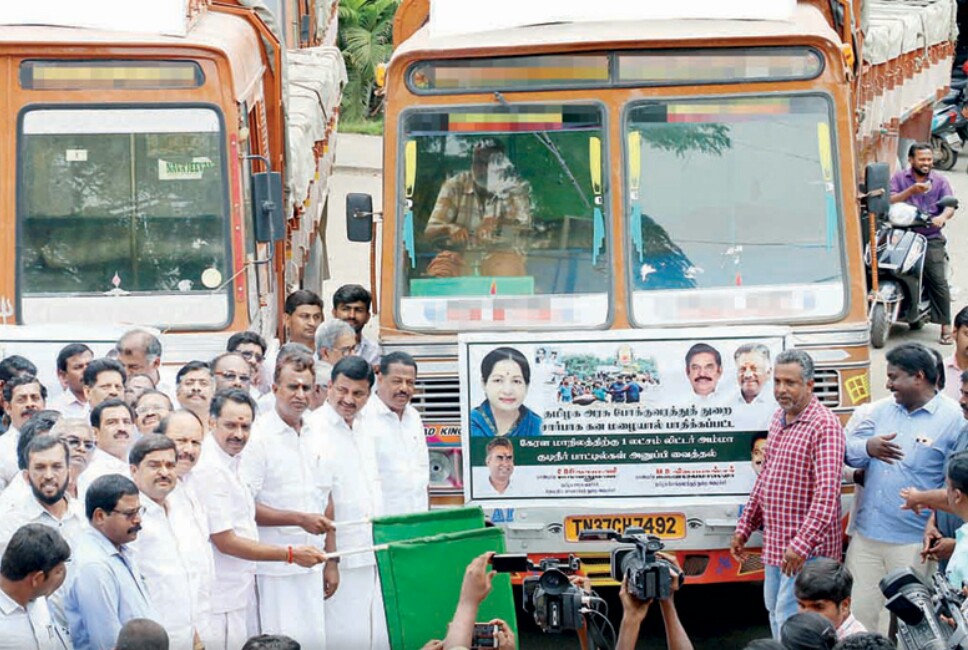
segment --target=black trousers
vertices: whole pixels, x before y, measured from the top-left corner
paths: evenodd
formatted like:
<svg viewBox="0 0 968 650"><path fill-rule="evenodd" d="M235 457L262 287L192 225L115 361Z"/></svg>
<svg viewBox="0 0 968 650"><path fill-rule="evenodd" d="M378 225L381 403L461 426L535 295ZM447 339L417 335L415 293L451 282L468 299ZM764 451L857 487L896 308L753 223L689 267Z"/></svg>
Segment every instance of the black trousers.
<svg viewBox="0 0 968 650"><path fill-rule="evenodd" d="M951 325L950 289L947 280L947 271L948 257L945 246L946 242L944 238L928 239L923 274L925 289L925 295L930 303L930 314L931 322L946 325Z"/></svg>

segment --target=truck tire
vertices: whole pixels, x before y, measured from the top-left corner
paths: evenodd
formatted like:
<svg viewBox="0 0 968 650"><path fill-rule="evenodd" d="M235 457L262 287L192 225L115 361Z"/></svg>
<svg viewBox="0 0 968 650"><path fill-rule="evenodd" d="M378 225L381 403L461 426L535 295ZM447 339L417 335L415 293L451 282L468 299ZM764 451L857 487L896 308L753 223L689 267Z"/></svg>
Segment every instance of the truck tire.
<svg viewBox="0 0 968 650"><path fill-rule="evenodd" d="M875 303L872 308L870 316L871 344L876 349L882 349L886 343L889 334L890 324L884 304L880 303Z"/></svg>
<svg viewBox="0 0 968 650"><path fill-rule="evenodd" d="M958 157L958 153L949 145L945 139L937 136L932 136L931 143L934 154L935 164L935 168L943 171L947 171L953 168L957 162Z"/></svg>

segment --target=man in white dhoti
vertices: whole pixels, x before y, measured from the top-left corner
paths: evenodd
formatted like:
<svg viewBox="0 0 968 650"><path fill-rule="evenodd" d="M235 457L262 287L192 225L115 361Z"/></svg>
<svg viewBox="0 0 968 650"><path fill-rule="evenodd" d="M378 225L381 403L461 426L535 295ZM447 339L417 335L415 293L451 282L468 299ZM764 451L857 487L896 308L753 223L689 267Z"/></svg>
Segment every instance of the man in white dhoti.
<svg viewBox="0 0 968 650"><path fill-rule="evenodd" d="M279 546L260 543L256 523L255 503L239 474L241 453L248 443L256 408L255 402L247 391L239 389L227 389L216 393L212 403L209 424L210 434L203 443L201 456L189 479L207 514L211 541L215 551L215 582L212 592L212 616L208 627L211 641L206 644L207 650L235 650L242 647L248 638L260 634L255 584L257 561L293 564L310 568L325 561L326 556L314 546Z"/></svg>
<svg viewBox="0 0 968 650"><path fill-rule="evenodd" d="M315 381L311 352L294 351L280 357L274 372L273 388L275 407L257 419L240 464L240 475L255 499L255 515L260 543L288 548L309 545L321 550L335 551L336 536L332 531L333 506L331 496L332 478L322 453L319 434L306 424L303 419ZM261 632L268 634L283 634L291 637L309 650L326 648L324 600L335 592L340 580L337 562L333 560L311 568L281 562L258 562L256 570Z"/></svg>
<svg viewBox="0 0 968 650"><path fill-rule="evenodd" d="M333 368L331 384L326 403L311 415L311 427L320 432L325 453L334 477L333 497L335 521L348 524L337 528L337 551L349 551L372 546L372 532L369 523L359 523L382 514L382 490L372 435L363 429L360 412L368 400L374 381L372 365L361 357L351 356L339 361ZM340 589L326 605L327 649L332 650L360 650L389 648L383 603L373 552L342 556Z"/></svg>

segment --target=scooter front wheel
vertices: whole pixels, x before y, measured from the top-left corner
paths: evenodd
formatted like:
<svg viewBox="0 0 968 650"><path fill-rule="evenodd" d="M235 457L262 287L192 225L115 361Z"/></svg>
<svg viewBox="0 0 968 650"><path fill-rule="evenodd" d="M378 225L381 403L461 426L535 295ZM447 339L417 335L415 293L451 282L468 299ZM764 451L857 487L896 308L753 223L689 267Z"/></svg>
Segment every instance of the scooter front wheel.
<svg viewBox="0 0 968 650"><path fill-rule="evenodd" d="M886 344L890 329L890 324L886 310L883 303L876 303L872 306L870 315L871 345L876 349L883 348Z"/></svg>
<svg viewBox="0 0 968 650"><path fill-rule="evenodd" d="M939 170L947 171L953 168L957 162L958 154L948 143L945 139L937 136L932 136L931 143L934 155L934 167Z"/></svg>

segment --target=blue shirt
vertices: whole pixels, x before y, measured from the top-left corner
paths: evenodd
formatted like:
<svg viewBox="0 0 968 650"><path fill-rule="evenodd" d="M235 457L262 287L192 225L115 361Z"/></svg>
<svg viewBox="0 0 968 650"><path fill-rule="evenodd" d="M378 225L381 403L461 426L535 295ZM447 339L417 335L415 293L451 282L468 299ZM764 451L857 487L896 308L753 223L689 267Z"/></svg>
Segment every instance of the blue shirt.
<svg viewBox="0 0 968 650"><path fill-rule="evenodd" d="M945 462L955 447L965 422L959 407L952 401L937 393L928 403L912 412L890 400L876 405L847 441L845 462L852 467L866 468L865 488L857 503L855 529L863 536L876 541L894 544L920 543L929 514L924 510L921 515L902 509L901 488L912 486L921 490L931 490L943 487ZM890 464L869 457L866 448L867 440L875 435L884 435L897 432L893 442L901 447L904 458Z"/></svg>
<svg viewBox="0 0 968 650"><path fill-rule="evenodd" d="M489 402L485 400L481 405L471 411L470 422L471 436L478 437L494 437L498 435L492 409ZM513 428L507 432L506 437L532 437L541 435L542 418L523 405L519 408L520 414L518 420Z"/></svg>
<svg viewBox="0 0 968 650"><path fill-rule="evenodd" d="M949 582L955 589L960 590L968 581L968 524L965 524L957 530L955 535L956 543L952 556L948 561L946 571L946 575Z"/></svg>
<svg viewBox="0 0 968 650"><path fill-rule="evenodd" d="M113 650L121 628L127 621L136 618L159 619L150 602L146 586L129 550L123 546L120 551L99 531L91 528L81 536L74 550L72 576L64 604L74 650Z"/></svg>

